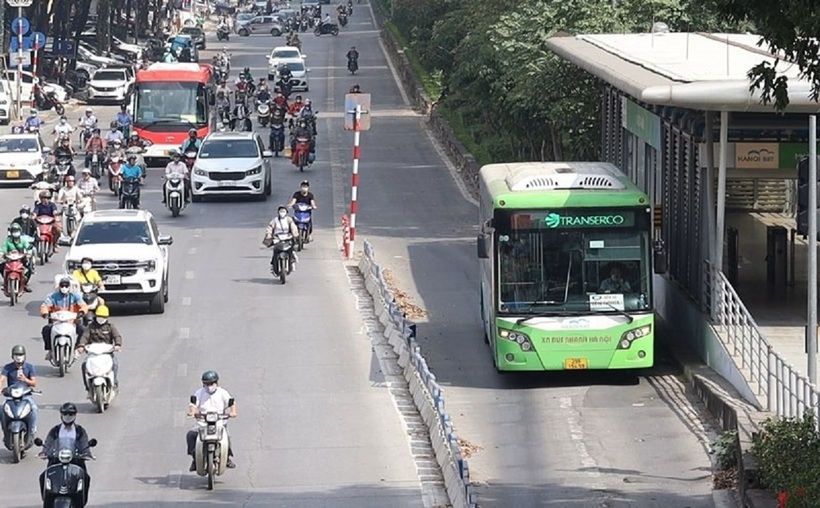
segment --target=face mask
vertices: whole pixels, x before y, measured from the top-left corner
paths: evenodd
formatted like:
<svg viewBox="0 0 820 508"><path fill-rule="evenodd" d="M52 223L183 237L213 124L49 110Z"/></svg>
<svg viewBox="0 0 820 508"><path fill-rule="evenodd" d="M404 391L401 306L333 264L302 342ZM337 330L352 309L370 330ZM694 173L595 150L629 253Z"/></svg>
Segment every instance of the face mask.
<svg viewBox="0 0 820 508"><path fill-rule="evenodd" d="M18 231L15 231L11 233L11 236L16 239L20 237L21 235L22 234Z"/></svg>
<svg viewBox="0 0 820 508"><path fill-rule="evenodd" d="M67 120L65 119L61 119L61 124L66 124Z"/></svg>
<svg viewBox="0 0 820 508"><path fill-rule="evenodd" d="M283 219L284 218L288 215L287 214L286 212L279 212L279 217Z"/></svg>
<svg viewBox="0 0 820 508"><path fill-rule="evenodd" d="M206 386L206 388L209 394L214 394L218 388L216 384L214 384Z"/></svg>
<svg viewBox="0 0 820 508"><path fill-rule="evenodd" d="M64 295L68 294L70 288L68 287L60 287L60 292Z"/></svg>
<svg viewBox="0 0 820 508"><path fill-rule="evenodd" d="M302 187L301 190L302 194L307 194L309 190L307 187Z"/></svg>
<svg viewBox="0 0 820 508"><path fill-rule="evenodd" d="M90 263L82 263L82 265L81 266L84 271L87 271L91 269L92 268L92 264Z"/></svg>
<svg viewBox="0 0 820 508"><path fill-rule="evenodd" d="M14 363L19 364L23 364L25 361L25 356L23 355L15 355L11 358L13 358Z"/></svg>
<svg viewBox="0 0 820 508"><path fill-rule="evenodd" d="M97 317L96 320L96 321L99 325L103 325L107 323L108 319L106 318Z"/></svg>
<svg viewBox="0 0 820 508"><path fill-rule="evenodd" d="M71 425L75 422L76 418L76 415L61 415L61 419L63 423L67 425Z"/></svg>
<svg viewBox="0 0 820 508"><path fill-rule="evenodd" d="M28 213L24 213L20 214L20 216L22 219L28 219L29 215Z"/></svg>

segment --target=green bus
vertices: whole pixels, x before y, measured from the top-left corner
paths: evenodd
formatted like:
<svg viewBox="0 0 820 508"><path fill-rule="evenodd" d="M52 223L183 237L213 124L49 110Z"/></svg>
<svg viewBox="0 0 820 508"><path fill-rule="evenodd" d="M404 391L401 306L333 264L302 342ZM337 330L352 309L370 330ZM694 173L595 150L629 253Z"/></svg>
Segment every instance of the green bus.
<svg viewBox="0 0 820 508"><path fill-rule="evenodd" d="M527 371L599 369L636 369L653 367L654 357L653 270L653 215L649 197L612 164L596 162L486 164L479 172L480 232L478 238L481 290L481 317L497 371Z"/></svg>

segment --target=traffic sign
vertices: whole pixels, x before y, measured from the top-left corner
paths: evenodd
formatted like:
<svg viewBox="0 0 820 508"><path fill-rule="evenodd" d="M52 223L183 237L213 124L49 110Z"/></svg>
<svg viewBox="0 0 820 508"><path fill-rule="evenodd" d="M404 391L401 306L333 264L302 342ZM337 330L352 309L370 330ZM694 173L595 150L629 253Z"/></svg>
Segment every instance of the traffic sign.
<svg viewBox="0 0 820 508"><path fill-rule="evenodd" d="M35 32L31 34L32 43L36 48L41 49L46 45L47 39L46 35L41 32Z"/></svg>
<svg viewBox="0 0 820 508"><path fill-rule="evenodd" d="M28 51L21 53L21 56L14 55L13 61L17 65L27 66L31 65L31 55Z"/></svg>
<svg viewBox="0 0 820 508"><path fill-rule="evenodd" d="M361 93L345 94L345 121L344 126L345 130L351 131L355 130L364 131L370 130L370 109L371 95ZM360 106L360 115L358 129L355 129L354 122L356 114L357 106Z"/></svg>
<svg viewBox="0 0 820 508"><path fill-rule="evenodd" d="M21 17L17 17L12 21L11 26L12 31L14 35L18 36L22 33L24 35L28 33L31 29L31 25L28 19Z"/></svg>
<svg viewBox="0 0 820 508"><path fill-rule="evenodd" d="M61 56L65 57L72 58L76 57L76 49L72 41L62 40L53 42L53 54L56 56Z"/></svg>

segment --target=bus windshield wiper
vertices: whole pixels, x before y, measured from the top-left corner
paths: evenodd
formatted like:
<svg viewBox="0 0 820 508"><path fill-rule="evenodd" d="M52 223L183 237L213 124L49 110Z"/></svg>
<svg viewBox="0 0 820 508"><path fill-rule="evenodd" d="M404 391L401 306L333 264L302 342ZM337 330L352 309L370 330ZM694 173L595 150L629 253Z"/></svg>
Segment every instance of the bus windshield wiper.
<svg viewBox="0 0 820 508"><path fill-rule="evenodd" d="M584 313L577 311L572 311L550 312L544 311L546 312L541 312L522 317L516 320L516 324L520 325L529 320L537 318L546 317L563 317L576 316ZM555 304L564 303L562 302L549 302ZM548 302L539 302L543 304Z"/></svg>
<svg viewBox="0 0 820 508"><path fill-rule="evenodd" d="M631 324L634 320L634 318L629 314L624 311L619 309L612 305L607 303L603 304L605 305L611 308L611 309L627 319L627 324ZM596 313L595 312L597 311L590 310L590 312Z"/></svg>
<svg viewBox="0 0 820 508"><path fill-rule="evenodd" d="M197 129L196 125L191 122L186 120L164 119L157 119L144 124L143 123L135 122L134 125L142 128L147 129L155 125L162 124L167 124L188 125L190 128Z"/></svg>

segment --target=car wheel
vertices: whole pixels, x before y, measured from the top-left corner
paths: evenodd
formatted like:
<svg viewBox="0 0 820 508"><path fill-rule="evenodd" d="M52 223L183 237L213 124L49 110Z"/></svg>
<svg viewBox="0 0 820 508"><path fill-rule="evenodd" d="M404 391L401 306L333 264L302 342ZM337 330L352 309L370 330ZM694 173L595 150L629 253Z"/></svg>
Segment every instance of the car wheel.
<svg viewBox="0 0 820 508"><path fill-rule="evenodd" d="M309 92L309 87L306 86L304 90L304 92Z"/></svg>
<svg viewBox="0 0 820 508"><path fill-rule="evenodd" d="M271 30L271 35L274 37L278 37L282 35L282 33L279 29L275 28Z"/></svg>
<svg viewBox="0 0 820 508"><path fill-rule="evenodd" d="M154 314L163 314L165 310L165 301L162 289L156 293L152 299L149 304L149 313Z"/></svg>
<svg viewBox="0 0 820 508"><path fill-rule="evenodd" d="M265 191L265 195L267 196L271 196L272 194L272 183L270 178L269 178L266 185Z"/></svg>
<svg viewBox="0 0 820 508"><path fill-rule="evenodd" d="M76 71L77 76L83 81L88 82L90 79L90 74L85 69L81 69Z"/></svg>
<svg viewBox="0 0 820 508"><path fill-rule="evenodd" d="M167 276L166 275L165 281L163 285L163 301L167 304L169 300L169 296L168 281Z"/></svg>
<svg viewBox="0 0 820 508"><path fill-rule="evenodd" d="M240 29L238 33L239 33L239 35L244 37L249 36L249 34L248 30L244 29Z"/></svg>

